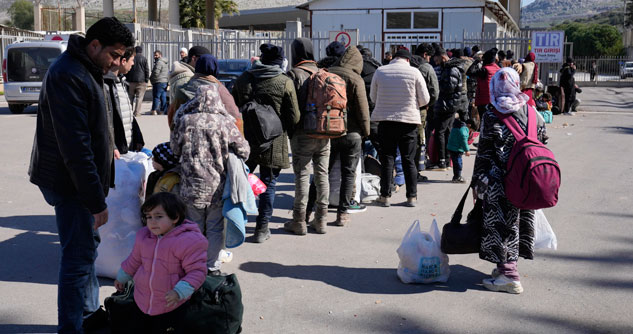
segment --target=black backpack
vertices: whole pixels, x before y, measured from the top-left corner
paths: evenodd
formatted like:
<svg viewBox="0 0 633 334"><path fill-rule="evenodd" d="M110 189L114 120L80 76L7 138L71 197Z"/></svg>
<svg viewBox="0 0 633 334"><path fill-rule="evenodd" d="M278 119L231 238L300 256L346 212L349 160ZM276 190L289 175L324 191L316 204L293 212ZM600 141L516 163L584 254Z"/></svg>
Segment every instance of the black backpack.
<svg viewBox="0 0 633 334"><path fill-rule="evenodd" d="M279 117L272 106L264 104L256 98L240 107L240 112L242 115L244 126L244 135L251 148L251 154L254 153L258 154L267 150L271 147L273 140L283 134L283 126ZM252 96L256 96L257 86L258 79L251 74L252 80Z"/></svg>
<svg viewBox="0 0 633 334"><path fill-rule="evenodd" d="M261 104L256 101L250 101L241 107L240 110L243 118L245 138L249 143L252 152L258 153L266 151L271 147L273 140L283 134L283 127L280 119L272 106Z"/></svg>
<svg viewBox="0 0 633 334"><path fill-rule="evenodd" d="M243 314L243 308L241 290L235 274L225 276L207 276L205 281L201 287L195 291L190 300L180 306L184 308L179 324L178 332L190 334L233 334L240 333ZM134 309L135 305L133 294L134 288L133 281L128 281L123 292L116 292L111 296L106 298L104 302L108 316L112 333L126 333L130 332L129 324L136 322Z"/></svg>

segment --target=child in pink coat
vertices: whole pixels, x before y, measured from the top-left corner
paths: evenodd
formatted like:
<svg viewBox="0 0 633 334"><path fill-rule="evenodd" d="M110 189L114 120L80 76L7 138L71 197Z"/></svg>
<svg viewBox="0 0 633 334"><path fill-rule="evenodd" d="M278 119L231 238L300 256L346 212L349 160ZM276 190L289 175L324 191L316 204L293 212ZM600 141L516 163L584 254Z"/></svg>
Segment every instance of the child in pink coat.
<svg viewBox="0 0 633 334"><path fill-rule="evenodd" d="M121 265L115 284L117 290L122 291L127 281L133 279L135 284L134 293L138 321L130 325L130 333L163 333L169 328L174 328L178 332L178 320L185 307L181 307L204 282L206 277L206 255L208 244L207 240L200 231L197 224L184 219L186 206L174 193L160 192L151 196L141 207L142 216L145 227L138 231L132 252Z"/></svg>

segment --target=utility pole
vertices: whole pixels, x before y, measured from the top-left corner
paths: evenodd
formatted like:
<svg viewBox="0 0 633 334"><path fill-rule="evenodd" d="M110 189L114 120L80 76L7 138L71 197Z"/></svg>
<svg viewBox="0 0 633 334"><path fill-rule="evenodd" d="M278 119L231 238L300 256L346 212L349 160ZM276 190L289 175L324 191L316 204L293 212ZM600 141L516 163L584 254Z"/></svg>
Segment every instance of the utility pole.
<svg viewBox="0 0 633 334"><path fill-rule="evenodd" d="M132 5L133 3L133 23L137 23L137 8L136 6L137 0L133 0Z"/></svg>
<svg viewBox="0 0 633 334"><path fill-rule="evenodd" d="M216 25L215 22L215 0L205 0L205 27L208 29L214 30Z"/></svg>

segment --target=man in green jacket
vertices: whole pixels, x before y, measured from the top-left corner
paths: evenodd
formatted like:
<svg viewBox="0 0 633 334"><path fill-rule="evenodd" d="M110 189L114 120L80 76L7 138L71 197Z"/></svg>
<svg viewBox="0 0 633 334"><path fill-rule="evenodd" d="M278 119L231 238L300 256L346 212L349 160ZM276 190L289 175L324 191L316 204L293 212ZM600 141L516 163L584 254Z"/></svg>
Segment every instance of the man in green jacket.
<svg viewBox="0 0 633 334"><path fill-rule="evenodd" d="M255 240L267 240L270 236L268 223L272 217L276 185L281 169L289 168L288 131L292 131L299 122L300 114L297 98L293 82L289 77L285 75L281 67L284 57L283 48L270 44L262 44L260 48L261 54L260 59L254 62L252 68L238 77L233 88L232 94L235 99L236 105L240 108L248 102L255 100L262 104L272 106L280 119L284 130L282 135L272 140L272 146L261 153L253 149L246 164L252 172L259 164L260 170L260 178L268 189L259 196L259 214L256 220ZM245 128L249 127L245 123Z"/></svg>
<svg viewBox="0 0 633 334"><path fill-rule="evenodd" d="M347 106L347 118L348 130L346 135L338 138L331 139L330 170L339 155L341 164L341 183L336 225L343 226L350 222L350 212L361 212L367 209L353 200L357 164L362 154L362 139L369 136L370 128L370 116L364 81L360 75L363 68L363 59L359 49L354 46L348 48L334 65L328 69L332 73L339 75L346 83Z"/></svg>

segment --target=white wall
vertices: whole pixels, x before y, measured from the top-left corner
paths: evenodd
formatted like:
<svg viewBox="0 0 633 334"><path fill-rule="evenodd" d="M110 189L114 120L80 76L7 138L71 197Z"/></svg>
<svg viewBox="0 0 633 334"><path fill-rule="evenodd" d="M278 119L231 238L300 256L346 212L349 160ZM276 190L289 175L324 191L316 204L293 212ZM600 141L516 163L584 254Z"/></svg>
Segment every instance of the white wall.
<svg viewBox="0 0 633 334"><path fill-rule="evenodd" d="M359 29L359 41L366 39L373 39L374 34L379 42L382 38L382 15L380 10L346 10L344 11L321 11L313 12L312 17L312 36L316 38L320 32L322 37L328 37L329 31L338 31L346 29ZM325 46L322 46L323 53L319 58L324 56ZM330 42L325 42L326 46Z"/></svg>
<svg viewBox="0 0 633 334"><path fill-rule="evenodd" d="M344 1L338 0L319 0L310 4L310 10L329 9L364 9L371 8L375 9L382 8L386 9L399 8L435 8L458 7L483 7L486 0L429 0L425 1L415 0L348 0Z"/></svg>
<svg viewBox="0 0 633 334"><path fill-rule="evenodd" d="M462 40L465 31L469 35L482 33L483 10L480 8L476 9L472 8L470 9L445 9L443 12L443 40Z"/></svg>

